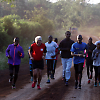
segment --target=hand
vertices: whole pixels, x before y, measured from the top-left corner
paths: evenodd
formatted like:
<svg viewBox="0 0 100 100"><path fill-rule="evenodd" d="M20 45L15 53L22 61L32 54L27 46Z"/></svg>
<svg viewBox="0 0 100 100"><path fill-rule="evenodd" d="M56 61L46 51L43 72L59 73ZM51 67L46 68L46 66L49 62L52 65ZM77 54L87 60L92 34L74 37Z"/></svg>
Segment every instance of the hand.
<svg viewBox="0 0 100 100"><path fill-rule="evenodd" d="M42 56L42 58L45 58L45 56Z"/></svg>
<svg viewBox="0 0 100 100"><path fill-rule="evenodd" d="M91 52L93 51L89 50L87 51Z"/></svg>
<svg viewBox="0 0 100 100"><path fill-rule="evenodd" d="M56 56L51 56L51 58L54 58Z"/></svg>
<svg viewBox="0 0 100 100"><path fill-rule="evenodd" d="M83 57L83 54L78 54L79 57Z"/></svg>
<svg viewBox="0 0 100 100"><path fill-rule="evenodd" d="M34 58L32 57L29 58L32 60L34 60Z"/></svg>
<svg viewBox="0 0 100 100"><path fill-rule="evenodd" d="M97 58L99 54L99 53L97 51L96 56Z"/></svg>
<svg viewBox="0 0 100 100"><path fill-rule="evenodd" d="M21 53L22 52L18 51L18 54L21 55Z"/></svg>
<svg viewBox="0 0 100 100"><path fill-rule="evenodd" d="M9 55L6 57L11 58L11 56Z"/></svg>

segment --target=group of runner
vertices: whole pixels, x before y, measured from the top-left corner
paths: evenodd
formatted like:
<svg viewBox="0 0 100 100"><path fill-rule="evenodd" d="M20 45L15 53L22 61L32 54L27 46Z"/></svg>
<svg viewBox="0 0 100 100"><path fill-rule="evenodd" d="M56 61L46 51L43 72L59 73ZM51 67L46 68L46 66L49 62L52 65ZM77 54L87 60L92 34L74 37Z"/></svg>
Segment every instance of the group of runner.
<svg viewBox="0 0 100 100"><path fill-rule="evenodd" d="M93 75L93 66L95 70L95 80L94 84L95 88L97 85L97 81L99 81L99 87L100 85L100 65L99 61L100 55L100 41L98 41L94 44L92 43L92 39L90 36L87 44L83 42L82 41L83 38L82 35L78 35L77 38L77 42L75 42L69 37L71 37L71 33L70 31L66 31L65 34L66 38L62 40L59 44L59 45L57 44L58 40L56 37L53 42L53 36L51 35L48 36L48 42L44 43L42 43L42 37L40 36L35 37L35 41L33 42L29 48L28 52L30 61L29 60L30 69L31 81L33 81L32 86L33 89L36 85L37 83L37 89L41 89L40 85L42 77L42 71L44 68L44 59L46 60L47 70L47 79L46 83L50 83L50 79L55 79L55 77L54 77L57 60L57 56L59 53L60 52L63 69L62 70L62 75L65 85L68 86L68 82L71 76L71 72L70 69L72 65L72 59L74 63L75 75L75 89L79 88L80 90L81 88L81 84L82 74L84 62L85 58L86 60L87 72L88 80L88 84L90 83L90 79L92 79ZM6 55L8 58L9 69L10 73L10 77L9 82L12 83L12 88L15 88L15 84L18 77L18 73L21 60L24 56L24 52L22 48L19 44L19 38L17 37L15 37L13 41L14 43L9 45L7 49L6 50ZM15 75L13 75L13 71L15 67ZM86 49L86 53L84 52Z"/></svg>

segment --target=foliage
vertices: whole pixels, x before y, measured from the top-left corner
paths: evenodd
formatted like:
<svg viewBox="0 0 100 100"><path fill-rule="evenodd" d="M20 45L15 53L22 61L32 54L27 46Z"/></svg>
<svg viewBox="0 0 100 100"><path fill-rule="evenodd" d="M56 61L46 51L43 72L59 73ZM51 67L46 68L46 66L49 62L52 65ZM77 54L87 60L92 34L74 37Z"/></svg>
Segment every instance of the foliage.
<svg viewBox="0 0 100 100"><path fill-rule="evenodd" d="M50 0L2 0L2 2L0 4L0 47L0 51L4 52L6 48L9 43L12 43L12 38L16 36L17 36L20 38L20 42L22 46L23 46L25 51L25 55L26 55L22 62L26 61L24 60L28 61L27 54L28 45L30 45L34 39L36 37L34 36L41 35L43 38L43 42L47 41L47 36L51 34L53 34L54 37L59 36L63 39L62 30L60 33L60 29L63 28L64 31L63 32L70 28L71 27L78 27L78 29L84 32L88 31L88 33L94 34L94 33L98 36L100 36L100 13L100 4L88 4L87 2L83 2L86 0L77 0L57 0L57 2L55 3L51 3ZM27 44L26 45L26 46L23 45ZM56 29L57 31L54 30ZM84 30L83 28L84 26Z"/></svg>

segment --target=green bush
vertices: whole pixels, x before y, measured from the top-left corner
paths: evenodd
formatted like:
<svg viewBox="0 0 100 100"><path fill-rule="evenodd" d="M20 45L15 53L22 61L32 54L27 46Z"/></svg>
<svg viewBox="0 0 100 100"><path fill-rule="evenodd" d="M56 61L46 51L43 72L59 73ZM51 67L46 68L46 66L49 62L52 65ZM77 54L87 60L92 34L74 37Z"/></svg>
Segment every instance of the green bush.
<svg viewBox="0 0 100 100"><path fill-rule="evenodd" d="M2 18L0 18L0 43L1 43L0 46L0 51L2 51L2 56L3 54L4 58L1 57L0 59L3 59L0 61L0 65L1 67L0 69L2 69L6 68L7 66L7 59L5 55L5 51L8 45L13 43L12 40L13 42L13 37L17 37L16 36L20 38L20 43L19 43L23 48L25 55L26 56L22 59L22 63L28 63L28 55L27 51L29 46L31 45L32 41L34 41L34 39L37 35L41 35L43 37L43 42L45 42L44 40L46 40L48 35L50 35L50 34L54 28L53 22L50 20L44 18L43 20L39 19L39 21L30 21L22 19L20 19L20 17L16 15L10 15L6 16ZM4 66L1 66L2 64Z"/></svg>
<svg viewBox="0 0 100 100"><path fill-rule="evenodd" d="M0 26L0 50L4 50L4 47L8 45L10 42L11 44L11 38L4 29Z"/></svg>

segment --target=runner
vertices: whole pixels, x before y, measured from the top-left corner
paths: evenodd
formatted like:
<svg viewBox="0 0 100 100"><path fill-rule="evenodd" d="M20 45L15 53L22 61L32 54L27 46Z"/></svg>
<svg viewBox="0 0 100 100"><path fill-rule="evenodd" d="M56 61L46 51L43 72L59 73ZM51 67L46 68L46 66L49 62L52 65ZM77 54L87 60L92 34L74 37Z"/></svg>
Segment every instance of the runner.
<svg viewBox="0 0 100 100"><path fill-rule="evenodd" d="M29 51L30 59L32 59L33 70L33 74L34 82L32 84L32 88L34 88L37 82L37 90L38 88L40 91L41 87L40 89L40 84L42 77L42 71L44 68L44 63L43 58L45 54L43 53L46 53L46 48L45 44L42 43L42 37L41 36L37 36L35 39L35 43L32 44L30 50ZM38 84L37 81L37 79L38 80Z"/></svg>
<svg viewBox="0 0 100 100"><path fill-rule="evenodd" d="M19 38L17 37L15 37L13 41L13 44L10 44L6 50L6 57L8 57L8 61L9 67L10 77L9 82L12 83L12 89L13 89L17 88L15 86L16 81L17 81L20 64L21 60L21 58L25 57L24 56L24 52L22 48L19 44ZM13 71L15 68L15 72L13 76Z"/></svg>
<svg viewBox="0 0 100 100"><path fill-rule="evenodd" d="M87 54L86 61L87 71L88 81L88 85L90 83L90 79L92 79L93 67L92 53L96 46L96 44L95 46L92 42L92 39L93 38L89 37L87 46L88 46Z"/></svg>
<svg viewBox="0 0 100 100"><path fill-rule="evenodd" d="M29 58L29 63L30 73L31 79L29 80L33 81L33 71L32 64L32 60L30 59L30 55ZM28 54L29 56L29 52L30 46L28 50Z"/></svg>
<svg viewBox="0 0 100 100"><path fill-rule="evenodd" d="M70 39L71 34L70 31L69 31L65 32L65 34L66 38L61 41L59 45L59 49L61 52L61 57L63 69L63 76L66 87L68 84L68 80L70 79L71 73L70 69L72 65L72 61L71 50L70 52L71 47L74 42L74 41Z"/></svg>
<svg viewBox="0 0 100 100"><path fill-rule="evenodd" d="M97 48L94 49L92 55L93 60L93 64L95 71L95 81L94 86L97 87L97 77L99 81L99 87L100 85L100 41L96 42L96 44Z"/></svg>
<svg viewBox="0 0 100 100"><path fill-rule="evenodd" d="M56 43L52 41L53 39L52 35L48 36L48 42L45 43L47 50L47 52L45 58L47 66L47 76L48 78L47 83L50 83L50 79L49 77L51 74L51 79L54 79L54 66L56 57L52 57L55 55L55 51L57 47L58 47Z"/></svg>
<svg viewBox="0 0 100 100"><path fill-rule="evenodd" d="M71 48L71 53L73 57L74 55L74 61L75 75L75 89L77 89L78 81L78 76L79 78L79 89L81 89L81 84L82 74L83 66L85 58L84 52L85 48L87 51L87 44L83 42L82 41L83 37L82 39L82 35L78 35L77 38L77 42L74 43Z"/></svg>
<svg viewBox="0 0 100 100"><path fill-rule="evenodd" d="M30 55L29 57L29 62L30 74L31 78L30 81L33 81L33 73L32 60L30 59ZM28 56L29 54L30 46L28 49ZM35 41L32 42L35 43Z"/></svg>

